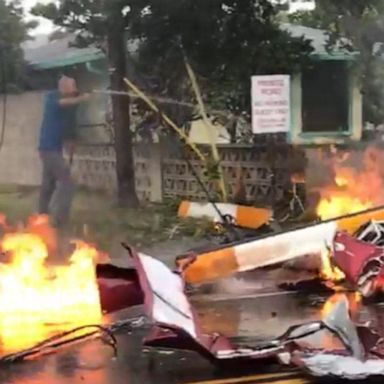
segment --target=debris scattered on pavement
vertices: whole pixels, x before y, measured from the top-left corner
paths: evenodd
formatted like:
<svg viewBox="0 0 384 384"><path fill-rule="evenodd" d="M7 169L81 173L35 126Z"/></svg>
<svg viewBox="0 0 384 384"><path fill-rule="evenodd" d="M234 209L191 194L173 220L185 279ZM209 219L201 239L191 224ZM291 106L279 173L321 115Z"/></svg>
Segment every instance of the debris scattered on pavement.
<svg viewBox="0 0 384 384"><path fill-rule="evenodd" d="M309 255L317 255L321 258L328 254L333 245L335 237L339 232L346 232L353 236L362 225L372 220L381 219L384 215L384 207L380 207L345 216L324 222L307 225L302 227L251 239L245 240L206 250L200 250L192 254L180 257L176 261L179 267L188 264L185 268L185 279L187 283L197 285L230 276L240 272L250 271L256 269L293 261Z"/></svg>
<svg viewBox="0 0 384 384"><path fill-rule="evenodd" d="M190 350L198 353L216 365L248 363L247 364L278 362L282 364L293 365L314 376L330 376L350 380L356 380L373 376L384 376L384 352L382 336L368 327L354 324L350 318L348 301L344 296L322 320L290 327L284 334L276 339L256 344L248 347L236 345L223 335L217 334L203 334L198 317L185 293L185 284L180 272L173 272L158 260L146 255L140 254L128 248L137 272L137 276L127 272L126 279L134 278L136 284L138 279L143 295L145 311L152 325L149 333L143 343L147 347L176 350ZM344 347L339 350L323 350L305 341L308 336L324 330L328 331L338 338ZM120 285L121 289L127 288L126 294L131 293L132 285ZM121 277L122 271L115 270ZM253 367L257 371L257 364Z"/></svg>
<svg viewBox="0 0 384 384"><path fill-rule="evenodd" d="M334 262L345 274L347 279L355 288L359 292L366 298L370 298L378 294L383 292L384 284L384 248L377 245L360 240L345 233L338 233L335 238L334 247Z"/></svg>

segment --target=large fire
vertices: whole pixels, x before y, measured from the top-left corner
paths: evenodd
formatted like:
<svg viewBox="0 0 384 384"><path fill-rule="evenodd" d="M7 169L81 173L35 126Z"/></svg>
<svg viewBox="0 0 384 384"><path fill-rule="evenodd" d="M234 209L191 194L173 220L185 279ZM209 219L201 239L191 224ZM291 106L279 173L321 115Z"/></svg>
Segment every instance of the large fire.
<svg viewBox="0 0 384 384"><path fill-rule="evenodd" d="M345 215L357 213L373 208L384 203L384 175L382 170L382 166L384 159L384 152L380 149L370 145L364 152L338 151L335 148L327 159L323 159L323 163L328 165L328 173L333 176L333 181L324 187L315 189L320 192L320 200L317 206L316 211L319 218L326 220L337 218ZM321 277L325 280L335 282L339 282L345 278L344 273L332 264L331 253L327 251L321 255L322 266L321 271Z"/></svg>
<svg viewBox="0 0 384 384"><path fill-rule="evenodd" d="M7 227L3 227L5 232L0 241L0 248L3 256L0 265L0 337L3 350L12 351L30 346L48 335L49 324L64 327L79 325L99 323L101 318L101 313L95 268L95 263L99 254L95 248L83 242L76 242L75 248L65 265L55 266L49 264L49 257L51 252L55 252L55 232L49 227L47 218L39 216L30 220L27 227L12 231Z"/></svg>
<svg viewBox="0 0 384 384"><path fill-rule="evenodd" d="M373 147L368 147L364 153L358 154L347 153L348 156L341 156L337 152L331 162L332 171L334 175L334 183L320 189L321 198L317 208L317 214L322 220L326 220L349 214L357 213L374 207L384 202L384 181L382 169L383 153L380 149Z"/></svg>

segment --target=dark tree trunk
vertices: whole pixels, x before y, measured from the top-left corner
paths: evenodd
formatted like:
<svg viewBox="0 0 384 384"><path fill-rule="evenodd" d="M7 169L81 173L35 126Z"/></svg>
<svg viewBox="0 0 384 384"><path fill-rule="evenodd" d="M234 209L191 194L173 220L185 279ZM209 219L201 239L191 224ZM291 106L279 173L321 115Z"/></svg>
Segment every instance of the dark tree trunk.
<svg viewBox="0 0 384 384"><path fill-rule="evenodd" d="M138 205L138 199L136 193L135 184L134 161L132 139L132 134L130 128L130 101L128 97L117 95L112 95L112 104L113 122L115 137L116 165L117 178L118 198L120 204L127 206L134 207ZM119 20L114 20L114 27L109 30L108 37L108 56L110 75L110 81L111 89L117 91L126 91L123 79L126 75L126 45L124 32L124 28L119 26Z"/></svg>

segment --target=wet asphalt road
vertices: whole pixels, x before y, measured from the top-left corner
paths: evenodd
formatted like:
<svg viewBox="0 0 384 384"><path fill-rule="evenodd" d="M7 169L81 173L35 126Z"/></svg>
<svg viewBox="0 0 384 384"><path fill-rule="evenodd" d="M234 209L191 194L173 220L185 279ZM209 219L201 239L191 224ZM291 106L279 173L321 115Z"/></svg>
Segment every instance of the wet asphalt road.
<svg viewBox="0 0 384 384"><path fill-rule="evenodd" d="M268 366L255 367L250 377L244 377L242 372L219 372L207 362L194 353L176 353L168 351L150 351L142 348L141 341L146 333L146 329L139 328L128 334L118 334L118 357L114 358L112 349L99 341L94 340L62 350L57 354L44 357L34 361L0 368L0 382L11 384L33 384L37 383L58 384L74 383L115 384L151 383L156 384L210 383L215 384L238 383L258 383L299 384L310 383L307 378L290 373L281 372L281 368ZM220 332L235 339L238 343L249 344L279 336L290 326L308 321L319 319L330 310L337 297L297 294L272 295L256 298L249 294L240 299L230 295L211 294L192 298L206 332ZM354 299L354 295L350 295L350 304L356 320L365 321L370 319L378 323L384 314L384 307L377 306L359 308ZM334 345L335 341L323 333L311 341L326 346ZM119 318L130 317L140 314L141 308L136 308L125 313L119 314Z"/></svg>

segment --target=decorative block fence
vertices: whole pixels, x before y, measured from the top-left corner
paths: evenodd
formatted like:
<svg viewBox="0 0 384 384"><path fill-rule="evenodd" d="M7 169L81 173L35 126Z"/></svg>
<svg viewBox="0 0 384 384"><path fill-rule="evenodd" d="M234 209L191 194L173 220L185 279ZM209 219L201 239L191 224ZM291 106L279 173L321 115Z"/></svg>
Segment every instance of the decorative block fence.
<svg viewBox="0 0 384 384"><path fill-rule="evenodd" d="M286 144L278 144L274 146L262 144L254 146L238 145L225 145L219 146L222 167L230 197L233 197L236 185L236 178L241 168L248 201L268 204L282 198L283 192L289 188L291 174L304 167L305 161L304 155ZM160 202L165 198L186 198L197 201L207 199L186 160L184 150L177 144L168 142L167 144L141 144L135 146L135 173L137 193L142 201ZM96 145L92 146L84 146L78 149L73 166L73 171L78 184L92 188L112 192L116 189L115 154L113 146L109 145ZM198 159L191 157L190 162L196 171L202 176L204 171L204 165ZM209 152L211 148L202 146L203 152Z"/></svg>

